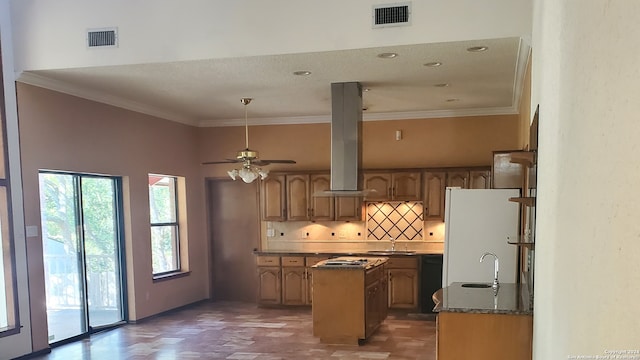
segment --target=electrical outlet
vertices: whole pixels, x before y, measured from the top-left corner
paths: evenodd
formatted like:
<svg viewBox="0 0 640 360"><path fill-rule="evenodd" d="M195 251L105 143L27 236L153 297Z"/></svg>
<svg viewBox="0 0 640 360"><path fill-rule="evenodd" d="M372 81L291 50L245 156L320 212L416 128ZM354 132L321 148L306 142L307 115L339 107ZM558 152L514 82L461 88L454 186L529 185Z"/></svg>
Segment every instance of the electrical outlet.
<svg viewBox="0 0 640 360"><path fill-rule="evenodd" d="M346 233L344 231L340 231L339 234L339 238L343 239L346 238Z"/></svg>
<svg viewBox="0 0 640 360"><path fill-rule="evenodd" d="M267 237L274 237L275 235L275 230L272 228L268 228L267 231Z"/></svg>
<svg viewBox="0 0 640 360"><path fill-rule="evenodd" d="M304 239L308 238L308 233L304 230L302 230L300 234L301 238Z"/></svg>

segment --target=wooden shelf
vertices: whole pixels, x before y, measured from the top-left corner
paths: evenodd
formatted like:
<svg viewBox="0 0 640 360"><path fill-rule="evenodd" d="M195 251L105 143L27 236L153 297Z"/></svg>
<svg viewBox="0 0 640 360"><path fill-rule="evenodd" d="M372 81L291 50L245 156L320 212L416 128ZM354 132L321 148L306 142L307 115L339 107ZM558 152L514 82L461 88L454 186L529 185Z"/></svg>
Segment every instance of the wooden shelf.
<svg viewBox="0 0 640 360"><path fill-rule="evenodd" d="M535 206L535 197L513 197L508 199L510 200L508 201L517 202L523 204L526 206Z"/></svg>
<svg viewBox="0 0 640 360"><path fill-rule="evenodd" d="M535 164L536 158L536 153L533 151L519 151L515 152L511 152L510 155L510 162L512 163L516 163L521 164L525 166L530 167L534 164Z"/></svg>

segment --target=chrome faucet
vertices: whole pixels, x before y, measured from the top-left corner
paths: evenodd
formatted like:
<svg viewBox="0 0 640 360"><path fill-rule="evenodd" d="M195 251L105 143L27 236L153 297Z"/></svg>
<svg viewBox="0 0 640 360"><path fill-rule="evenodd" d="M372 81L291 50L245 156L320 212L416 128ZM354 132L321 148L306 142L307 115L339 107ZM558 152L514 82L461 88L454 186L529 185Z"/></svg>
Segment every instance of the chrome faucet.
<svg viewBox="0 0 640 360"><path fill-rule="evenodd" d="M390 237L391 246L391 250L392 252L395 251L395 242L396 240L392 237Z"/></svg>
<svg viewBox="0 0 640 360"><path fill-rule="evenodd" d="M486 252L481 257L479 262L483 262L485 256L490 255L494 257L495 258L494 263L494 279L493 283L492 288L494 292L498 290L499 286L498 276L499 270L499 261L498 257L494 253Z"/></svg>

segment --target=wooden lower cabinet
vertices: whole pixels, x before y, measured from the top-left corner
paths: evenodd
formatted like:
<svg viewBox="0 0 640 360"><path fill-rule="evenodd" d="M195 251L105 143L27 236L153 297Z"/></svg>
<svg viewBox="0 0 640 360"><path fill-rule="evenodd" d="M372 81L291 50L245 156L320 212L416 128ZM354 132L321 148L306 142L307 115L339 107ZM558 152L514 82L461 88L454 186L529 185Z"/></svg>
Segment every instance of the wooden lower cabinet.
<svg viewBox="0 0 640 360"><path fill-rule="evenodd" d="M418 261L419 258L415 256L409 257L390 257L387 263L388 293L388 307L392 309L417 309L419 306L419 284Z"/></svg>
<svg viewBox="0 0 640 360"><path fill-rule="evenodd" d="M533 321L532 315L488 314L441 312L437 318L436 340L437 344L437 360L446 360L471 359L478 360L532 360L532 343Z"/></svg>
<svg viewBox="0 0 640 360"><path fill-rule="evenodd" d="M281 303L281 267L264 267L258 266L259 288L258 302L261 304L275 305Z"/></svg>
<svg viewBox="0 0 640 360"><path fill-rule="evenodd" d="M395 308L412 309L417 308L419 304L418 285L418 273L417 269L389 269L389 288L388 292L389 296L389 308Z"/></svg>
<svg viewBox="0 0 640 360"><path fill-rule="evenodd" d="M307 297L306 270L304 267L282 267L282 304L287 305L305 305Z"/></svg>
<svg viewBox="0 0 640 360"><path fill-rule="evenodd" d="M314 336L319 337L322 343L357 345L361 339L365 339L375 332L386 316L386 271L383 264L369 270L359 269L313 269L314 282L312 311Z"/></svg>

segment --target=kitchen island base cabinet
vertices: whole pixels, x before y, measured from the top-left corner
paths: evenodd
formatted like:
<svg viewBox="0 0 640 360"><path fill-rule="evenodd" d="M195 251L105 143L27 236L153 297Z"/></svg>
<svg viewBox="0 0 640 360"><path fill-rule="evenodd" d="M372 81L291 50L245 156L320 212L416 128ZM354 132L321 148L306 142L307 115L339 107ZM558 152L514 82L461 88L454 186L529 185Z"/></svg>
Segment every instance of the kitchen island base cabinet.
<svg viewBox="0 0 640 360"><path fill-rule="evenodd" d="M532 356L533 315L496 314L441 312L437 318L437 360L454 360L463 359L486 360L530 360Z"/></svg>
<svg viewBox="0 0 640 360"><path fill-rule="evenodd" d="M383 264L368 270L352 269L313 269L313 302L312 306L313 328L313 335L320 338L320 343L358 345L360 341L369 337L379 326L387 315L387 291L385 271Z"/></svg>

